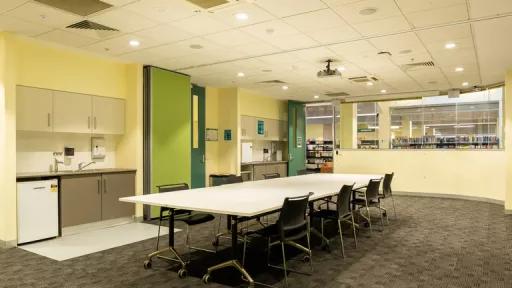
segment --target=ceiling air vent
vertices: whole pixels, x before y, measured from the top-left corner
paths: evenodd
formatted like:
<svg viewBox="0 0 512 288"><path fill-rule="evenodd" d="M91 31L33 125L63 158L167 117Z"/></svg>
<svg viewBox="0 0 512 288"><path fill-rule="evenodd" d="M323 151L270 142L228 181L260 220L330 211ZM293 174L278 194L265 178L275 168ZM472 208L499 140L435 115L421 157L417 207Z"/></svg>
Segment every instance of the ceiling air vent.
<svg viewBox="0 0 512 288"><path fill-rule="evenodd" d="M435 67L435 63L432 61L426 61L422 62L417 62L401 65L402 70L406 71L411 70L416 70L424 68L428 68Z"/></svg>
<svg viewBox="0 0 512 288"><path fill-rule="evenodd" d="M212 8L225 4L230 3L226 0L186 0L189 2L204 9L208 9Z"/></svg>
<svg viewBox="0 0 512 288"><path fill-rule="evenodd" d="M337 97L347 96L351 95L345 92L328 92L324 94L325 96L332 97Z"/></svg>
<svg viewBox="0 0 512 288"><path fill-rule="evenodd" d="M119 30L97 23L88 20L84 20L70 25L65 28L69 28L80 29L91 30L112 31L119 31Z"/></svg>
<svg viewBox="0 0 512 288"><path fill-rule="evenodd" d="M75 14L82 16L87 16L92 14L112 7L113 6L109 4L98 0L34 0L37 2L59 9Z"/></svg>
<svg viewBox="0 0 512 288"><path fill-rule="evenodd" d="M373 76L367 77L369 76L360 76L356 77L353 77L347 78L351 81L357 83L364 83L373 81L374 82L378 81L378 78L377 78Z"/></svg>
<svg viewBox="0 0 512 288"><path fill-rule="evenodd" d="M279 80L266 80L268 81L262 81L256 83L258 84L283 84L286 82Z"/></svg>

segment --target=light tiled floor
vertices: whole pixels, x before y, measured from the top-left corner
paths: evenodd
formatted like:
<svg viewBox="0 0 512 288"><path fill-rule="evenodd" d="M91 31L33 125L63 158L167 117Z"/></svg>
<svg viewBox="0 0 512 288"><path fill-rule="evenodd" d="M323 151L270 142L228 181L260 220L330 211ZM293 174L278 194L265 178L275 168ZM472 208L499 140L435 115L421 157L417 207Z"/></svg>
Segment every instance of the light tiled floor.
<svg viewBox="0 0 512 288"><path fill-rule="evenodd" d="M31 252L59 261L65 260L97 252L137 242L155 237L158 231L158 226L149 224L139 223L130 223L106 228L88 231L45 241L19 246L22 249ZM161 231L161 235L166 235L168 231L165 226ZM175 231L179 231L177 228Z"/></svg>

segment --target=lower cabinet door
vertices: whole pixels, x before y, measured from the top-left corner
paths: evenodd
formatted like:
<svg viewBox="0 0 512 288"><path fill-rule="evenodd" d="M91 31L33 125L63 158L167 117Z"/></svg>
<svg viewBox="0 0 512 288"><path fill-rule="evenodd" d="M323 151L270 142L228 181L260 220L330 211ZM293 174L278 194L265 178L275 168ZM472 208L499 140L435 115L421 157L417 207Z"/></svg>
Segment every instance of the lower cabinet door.
<svg viewBox="0 0 512 288"><path fill-rule="evenodd" d="M285 177L289 176L287 174L287 164L285 163L278 163L280 164L276 164L277 169L277 173L279 173L281 177Z"/></svg>
<svg viewBox="0 0 512 288"><path fill-rule="evenodd" d="M118 198L136 195L135 194L135 172L129 172L123 173L102 174L102 201L101 206L102 220L131 216L135 214L135 205L130 203L120 202Z"/></svg>
<svg viewBox="0 0 512 288"><path fill-rule="evenodd" d="M61 221L62 227L66 227L99 221L101 220L101 175L82 175L80 176L71 176L61 177L60 191Z"/></svg>
<svg viewBox="0 0 512 288"><path fill-rule="evenodd" d="M266 165L254 165L253 176L253 177L255 181L259 180L263 180L264 178L263 174L264 174L268 173L266 167Z"/></svg>

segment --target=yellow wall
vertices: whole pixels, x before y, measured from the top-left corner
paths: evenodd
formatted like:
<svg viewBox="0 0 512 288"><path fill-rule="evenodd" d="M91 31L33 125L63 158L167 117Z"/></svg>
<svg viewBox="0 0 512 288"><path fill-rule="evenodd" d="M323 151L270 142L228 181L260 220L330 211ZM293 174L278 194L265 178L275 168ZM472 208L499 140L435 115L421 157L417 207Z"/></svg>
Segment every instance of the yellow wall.
<svg viewBox="0 0 512 288"><path fill-rule="evenodd" d="M219 127L219 99L218 101L219 93L219 89L217 88L206 87L205 106L205 128L218 129ZM206 141L205 148L205 157L206 161L205 166L205 173L206 181L205 183L209 184L209 175L212 174L218 173L219 169L218 170L219 157L218 153L219 149L219 141Z"/></svg>
<svg viewBox="0 0 512 288"><path fill-rule="evenodd" d="M510 213L512 210L512 151L512 69L508 71L506 76L505 89L505 96L504 107L505 111L504 120L504 136L505 140L504 144L507 152L504 156L507 162L506 169L506 183L507 187L505 195L505 207L506 211Z"/></svg>
<svg viewBox="0 0 512 288"><path fill-rule="evenodd" d="M252 91L244 89L238 89L238 92L240 104L240 115L244 115L265 118L272 119L283 120L287 121L287 112L288 110L287 101L275 99L261 94L256 93Z"/></svg>
<svg viewBox="0 0 512 288"><path fill-rule="evenodd" d="M68 49L8 34L0 34L0 65L0 80L6 88L4 108L0 107L0 118L3 122L0 141L5 143L0 152L0 171L3 178L0 184L0 213L0 218L3 225L0 225L0 240L11 242L16 240L16 162L15 85L23 85L103 96L126 98L126 134L121 137L117 150L119 154L116 158L118 165L128 168L134 168L138 169L137 184L137 193L142 194L142 116L141 112L142 94L142 73L140 65L132 64L125 64L89 54ZM139 206L136 213L141 216L142 212Z"/></svg>

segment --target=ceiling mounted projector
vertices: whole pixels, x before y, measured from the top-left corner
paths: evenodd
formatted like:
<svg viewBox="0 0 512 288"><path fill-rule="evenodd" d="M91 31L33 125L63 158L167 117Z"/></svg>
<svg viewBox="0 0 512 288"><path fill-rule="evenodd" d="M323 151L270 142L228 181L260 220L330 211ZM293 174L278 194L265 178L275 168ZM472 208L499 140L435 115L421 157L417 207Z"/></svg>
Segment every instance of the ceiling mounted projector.
<svg viewBox="0 0 512 288"><path fill-rule="evenodd" d="M331 69L331 62L333 62L333 60L329 59L325 61L327 62L327 64L325 69L317 72L317 77L319 78L332 77L337 76L341 77L342 76L341 72L336 69Z"/></svg>

